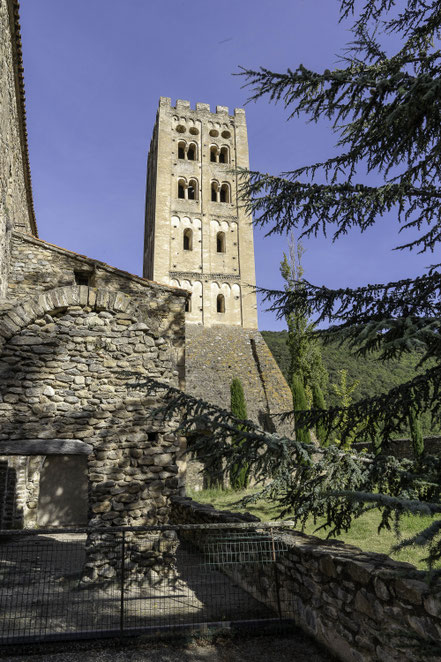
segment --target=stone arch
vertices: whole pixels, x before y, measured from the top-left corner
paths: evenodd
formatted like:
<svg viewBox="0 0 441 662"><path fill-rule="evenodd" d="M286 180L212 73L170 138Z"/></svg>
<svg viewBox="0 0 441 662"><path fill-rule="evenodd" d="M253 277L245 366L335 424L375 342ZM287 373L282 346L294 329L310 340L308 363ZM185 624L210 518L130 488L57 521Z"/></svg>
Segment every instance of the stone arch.
<svg viewBox="0 0 441 662"><path fill-rule="evenodd" d="M198 147L196 142L190 142L187 149L187 160L194 161L198 160Z"/></svg>
<svg viewBox="0 0 441 662"><path fill-rule="evenodd" d="M73 285L53 289L31 298L4 314L0 322L0 334L2 353L1 370L6 378L8 372L16 388L11 390L7 378L2 380L10 415L3 418L3 438L15 444L22 439L23 444L8 452L20 459L26 444L38 442L38 454L64 456L64 451L52 450L60 440L85 440L90 446L89 475L89 523L98 524L102 519L109 523L138 525L164 521L167 511L158 495L140 488L148 464L173 467L175 474L178 442L173 438L172 425L160 423L154 415L155 399L160 402L164 395L150 396L133 388L133 378L126 371L174 383L171 366L178 361L172 355L176 348L165 345L161 330L163 322L152 326L132 297L118 291ZM131 507L126 509L123 503L113 503L119 499L102 488L103 475L124 486L124 466L131 467L131 479L139 485L139 493L132 497ZM39 500L30 496L30 482L25 477L19 487L28 502ZM151 455L152 440L157 454ZM90 321L101 323L92 327ZM23 459L32 455L26 451ZM51 475L57 475L56 466ZM46 444L42 453L41 444Z"/></svg>
<svg viewBox="0 0 441 662"><path fill-rule="evenodd" d="M211 183L211 201L214 202L218 202L219 200L219 182L216 180L212 180Z"/></svg>
<svg viewBox="0 0 441 662"><path fill-rule="evenodd" d="M187 199L190 200L198 201L199 199L199 184L197 179L192 177L189 181L187 189Z"/></svg>
<svg viewBox="0 0 441 662"><path fill-rule="evenodd" d="M183 250L190 251L194 250L193 249L193 231L189 228L185 228L183 234Z"/></svg>
<svg viewBox="0 0 441 662"><path fill-rule="evenodd" d="M220 147L219 158L219 163L226 164L230 163L230 156L229 147L225 145L224 145Z"/></svg>
<svg viewBox="0 0 441 662"><path fill-rule="evenodd" d="M225 253L226 251L226 236L225 232L221 231L217 233L216 238L216 249L217 253Z"/></svg>
<svg viewBox="0 0 441 662"><path fill-rule="evenodd" d="M221 203L230 203L231 201L231 187L229 183L225 182L223 182L220 188L219 199Z"/></svg>
<svg viewBox="0 0 441 662"><path fill-rule="evenodd" d="M92 287L84 285L68 285L64 287L58 287L28 299L5 313L0 320L0 345L24 328L46 314L73 306L90 307L92 310L127 313L133 312L136 316L136 311L129 296L121 292Z"/></svg>
<svg viewBox="0 0 441 662"><path fill-rule="evenodd" d="M187 142L184 140L179 140L177 145L178 151L178 159L185 159L186 150L187 146Z"/></svg>
<svg viewBox="0 0 441 662"><path fill-rule="evenodd" d="M5 341L6 341L40 317L55 311L63 310L70 306L89 307L93 310L115 312L133 313L136 317L136 312L129 296L117 291L78 285L72 285L49 290L27 300L4 314L0 321L0 350Z"/></svg>

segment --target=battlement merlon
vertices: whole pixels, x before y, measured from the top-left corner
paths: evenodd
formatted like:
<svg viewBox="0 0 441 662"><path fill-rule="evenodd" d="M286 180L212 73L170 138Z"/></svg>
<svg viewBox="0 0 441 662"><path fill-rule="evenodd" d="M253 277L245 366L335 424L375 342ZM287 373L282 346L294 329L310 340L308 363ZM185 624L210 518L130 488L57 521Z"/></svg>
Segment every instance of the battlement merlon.
<svg viewBox="0 0 441 662"><path fill-rule="evenodd" d="M168 108L171 110L177 110L197 112L206 112L215 115L221 115L233 117L240 123L245 123L245 110L242 108L234 108L234 115L229 116L229 108L226 106L216 105L216 113L211 113L210 104L199 102L195 103L195 109L191 109L191 104L189 100L176 99L176 106L172 106L171 97L160 97L159 102L159 108Z"/></svg>

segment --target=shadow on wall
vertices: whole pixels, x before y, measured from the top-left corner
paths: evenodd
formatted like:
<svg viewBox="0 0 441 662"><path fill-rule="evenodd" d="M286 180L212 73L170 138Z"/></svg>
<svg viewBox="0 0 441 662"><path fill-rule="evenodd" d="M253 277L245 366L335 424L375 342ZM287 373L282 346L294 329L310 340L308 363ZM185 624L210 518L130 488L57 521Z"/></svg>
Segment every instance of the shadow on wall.
<svg viewBox="0 0 441 662"><path fill-rule="evenodd" d="M40 479L40 487L37 522L39 527L72 526L86 526L88 522L88 485L87 456L81 455L52 455L46 457L41 468Z"/></svg>

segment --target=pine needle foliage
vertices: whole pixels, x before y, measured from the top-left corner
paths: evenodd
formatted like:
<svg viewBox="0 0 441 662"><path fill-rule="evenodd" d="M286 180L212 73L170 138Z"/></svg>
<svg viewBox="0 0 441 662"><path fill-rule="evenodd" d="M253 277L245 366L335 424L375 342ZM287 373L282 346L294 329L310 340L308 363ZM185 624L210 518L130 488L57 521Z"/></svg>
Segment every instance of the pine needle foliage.
<svg viewBox="0 0 441 662"><path fill-rule="evenodd" d="M368 507L377 507L381 513L381 528L396 530L403 514L408 513L440 516L429 529L420 532L417 544L426 545L428 549L427 561L430 567L441 560L441 542L439 534L441 530L441 458L427 455L422 457L416 472L414 462L380 453L377 457L367 453L345 452L334 444L322 447L263 431L252 422L239 420L232 413L144 375L140 376L129 386L163 402L151 413L158 421L180 421L175 433L190 436L198 429L211 430L211 437L196 436L192 449L208 469L211 465L216 471L221 461L223 474L228 476L232 467L246 461L259 489L243 501L250 502L263 498L269 499L279 511L281 517L287 515L300 526L305 525L311 515L314 519L325 518L325 523L318 528L325 529L328 536L339 535L350 528L352 520L362 514ZM241 446L231 444L231 438L240 432ZM409 543L403 540L399 545L414 544L413 539Z"/></svg>
<svg viewBox="0 0 441 662"><path fill-rule="evenodd" d="M268 235L296 231L299 239L323 234L335 241L355 228L364 232L388 212L396 213L398 234L406 238L397 241L396 250L435 252L441 239L440 213L441 209L441 53L440 49L441 7L439 0L365 0L361 5L353 0L339 0L341 20L352 19L352 40L342 55L338 68L317 72L300 65L281 74L265 68L242 70L241 75L251 91L250 100L257 101L267 96L270 102L283 104L290 119L306 116L312 123L327 118L338 138L338 156L276 175L241 171L241 191L245 206ZM315 315L316 323L325 322L330 326L321 336L345 340L354 353L362 356L375 352L383 359L394 359L417 349L426 372L386 393L341 407L305 411L298 420L308 428L322 424L329 435L337 430L344 446L351 438L374 440L378 455L364 466L352 451L339 455L343 449L323 449L323 460L319 461L312 482L298 483L299 473L284 485L286 506L295 504L296 514L309 507L318 512L321 493L329 495L323 505L328 524L340 528L369 503L379 505L383 514L382 526L391 526L392 514L398 527L401 512L439 508L439 459L422 456L407 465L387 457L388 439L407 427L410 413L430 412L433 422L439 422L441 398L441 287L440 265L436 264L418 277L354 288L331 289L317 286L302 279L302 287L263 292L272 309L281 319L301 309ZM441 557L441 544L434 525L418 539L429 545L429 563ZM384 45L392 34L401 44L391 55ZM311 493L317 495L317 504L311 504ZM379 185L370 184L374 173ZM328 463L334 451L335 466ZM341 468L345 465L347 474L344 478Z"/></svg>
<svg viewBox="0 0 441 662"><path fill-rule="evenodd" d="M396 212L398 232L410 231L412 238L398 242L397 250L435 251L441 239L441 59L440 44L441 8L439 0L365 0L357 15L355 0L338 0L342 19L352 19L352 40L341 59L340 67L316 73L302 65L279 74L264 68L257 70L245 69L241 72L255 102L263 97L285 106L291 119L305 114L312 122L327 117L338 137L339 154L330 159L277 175L241 171L242 202L269 234L296 231L298 239L322 233L335 240L355 228L364 232L387 212ZM414 349L420 350L425 371L386 393L354 402L345 408L313 409L296 412L295 423L309 430L323 424L328 435L338 432L343 442L357 431L357 439L376 439L376 456L345 450L334 444L322 447L262 431L249 420L245 426L229 412L146 378L137 387L164 396L164 403L156 412L158 416L182 418L177 431L187 435L198 429L211 429L210 439L196 442L206 465L222 463L224 473L244 461L262 488L250 500L266 496L300 526L310 518L326 518L324 526L329 536L348 530L353 520L370 507L381 511L381 528L398 530L403 513L435 515L435 521L411 540L400 541L399 545L417 544L426 546L429 568L441 561L441 457L423 454L416 462L387 455L388 439L407 426L410 409L429 411L435 421L441 417L441 273L437 265L417 278L356 288L327 289L302 280L302 287L279 292L266 292L267 300L282 319L294 311L316 314L317 321L329 322L328 336L346 338L355 353L367 354L377 349L383 358L395 358ZM388 54L380 41L391 34L402 41L395 54ZM381 178L380 185L370 185L360 174L365 169ZM240 446L229 442L239 430L242 440Z"/></svg>
<svg viewBox="0 0 441 662"><path fill-rule="evenodd" d="M276 177L256 172L243 173L242 190L244 202L255 215L257 224L265 226L269 235L298 229L300 238L323 233L335 240L355 227L363 232L388 211L396 211L399 231L413 230L413 239L396 247L402 250L434 251L441 237L440 215L441 129L441 53L439 46L441 19L441 3L419 0L366 0L352 27L353 39L341 59L341 67L316 73L301 65L282 74L263 69L242 71L253 101L268 96L272 102L283 104L292 118L305 114L312 122L327 117L338 137L339 155L323 162L304 166ZM370 422L365 431L373 437L375 426L384 429L385 439L394 430L398 431L404 426L413 396L417 411L430 410L435 421L439 417L441 276L437 265L419 277L394 282L333 290L316 286L302 279L302 287L264 292L271 309L281 318L301 309L315 314L317 323L326 322L330 325L324 335L347 339L353 350L361 355L379 351L381 359L397 358L413 349L422 351L421 364L435 358L437 366L427 370L424 376L395 389L387 396L348 408L346 421L354 430L360 426L363 410ZM401 45L393 55L388 55L380 40L392 34L401 36ZM384 179L378 186L368 186L359 177L363 168ZM340 0L341 20L354 15L355 3L350 0ZM331 423L328 414L322 416Z"/></svg>

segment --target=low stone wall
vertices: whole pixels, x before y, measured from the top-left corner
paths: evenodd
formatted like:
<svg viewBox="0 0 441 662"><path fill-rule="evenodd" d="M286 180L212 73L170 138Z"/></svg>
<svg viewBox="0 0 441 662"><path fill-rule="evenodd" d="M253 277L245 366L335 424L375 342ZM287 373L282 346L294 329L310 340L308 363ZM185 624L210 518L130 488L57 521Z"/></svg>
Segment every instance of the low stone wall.
<svg viewBox="0 0 441 662"><path fill-rule="evenodd" d="M415 459L412 442L410 438L399 438L390 441L386 453L388 455L392 455L400 459L408 458L409 459ZM424 438L425 453L433 455L441 455L441 436L428 436ZM370 443L361 442L353 445L353 448L360 451L365 448L372 453L374 449Z"/></svg>
<svg viewBox="0 0 441 662"><path fill-rule="evenodd" d="M279 598L283 617L292 618L298 625L344 662L418 662L441 659L441 585L439 581L429 586L425 580L425 572L417 571L412 565L393 561L387 555L363 552L358 548L333 540L326 541L294 531L278 534L287 550L278 554L279 597L277 595L272 564L236 564L235 580L256 598L276 608ZM198 504L187 497L172 497L172 520L182 523L225 523L258 520L252 516L218 511L209 506Z"/></svg>

